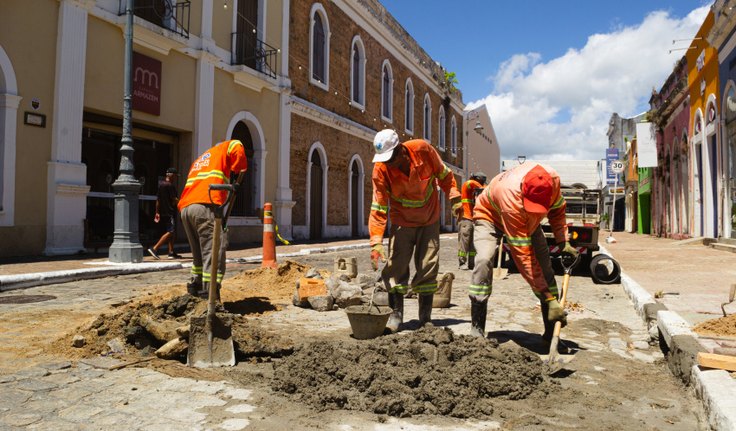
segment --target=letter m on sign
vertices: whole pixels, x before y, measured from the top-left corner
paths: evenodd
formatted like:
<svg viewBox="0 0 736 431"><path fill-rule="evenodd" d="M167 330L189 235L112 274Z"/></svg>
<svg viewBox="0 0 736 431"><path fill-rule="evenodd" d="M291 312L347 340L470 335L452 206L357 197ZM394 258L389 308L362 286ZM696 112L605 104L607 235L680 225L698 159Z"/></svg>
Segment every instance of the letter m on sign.
<svg viewBox="0 0 736 431"><path fill-rule="evenodd" d="M133 88L132 95L132 108L136 110L158 116L160 115L162 72L162 64L160 61L137 52L133 52L132 79L132 84Z"/></svg>

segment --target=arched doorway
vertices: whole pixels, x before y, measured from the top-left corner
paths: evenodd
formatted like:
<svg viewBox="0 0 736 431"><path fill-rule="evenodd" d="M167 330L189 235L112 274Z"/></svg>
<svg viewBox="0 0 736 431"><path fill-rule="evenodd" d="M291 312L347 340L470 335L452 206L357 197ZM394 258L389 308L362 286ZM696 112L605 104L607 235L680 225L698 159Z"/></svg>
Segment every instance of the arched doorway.
<svg viewBox="0 0 736 431"><path fill-rule="evenodd" d="M247 125L243 121L238 121L232 132L231 139L236 139L242 142L245 148L246 157L248 164L248 168L243 179L242 185L237 194L236 199L233 205L232 216L242 216L253 217L257 216L256 199L257 194L254 164L254 156L255 154L253 136ZM235 182L235 177L231 179Z"/></svg>
<svg viewBox="0 0 736 431"><path fill-rule="evenodd" d="M322 224L324 216L322 211L323 205L323 177L324 169L319 152L315 150L312 153L310 160L310 182L309 187L310 203L309 214L310 218L309 229L309 235L310 239L321 239L323 234L322 231Z"/></svg>
<svg viewBox="0 0 736 431"><path fill-rule="evenodd" d="M350 213L351 235L355 239L360 236L360 209L359 207L360 195L359 191L361 186L360 182L360 171L357 160L353 160L351 167L351 179L350 183L351 187L350 194Z"/></svg>

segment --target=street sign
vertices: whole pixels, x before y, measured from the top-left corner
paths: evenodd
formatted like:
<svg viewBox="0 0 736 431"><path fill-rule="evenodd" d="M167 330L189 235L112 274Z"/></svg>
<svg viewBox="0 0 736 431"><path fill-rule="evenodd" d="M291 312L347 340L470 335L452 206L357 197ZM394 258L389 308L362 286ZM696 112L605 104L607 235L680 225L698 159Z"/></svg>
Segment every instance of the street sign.
<svg viewBox="0 0 736 431"><path fill-rule="evenodd" d="M615 160L611 162L611 171L616 174L621 174L624 170L624 162L620 160Z"/></svg>
<svg viewBox="0 0 736 431"><path fill-rule="evenodd" d="M607 148L606 151L606 181L608 185L612 185L616 182L617 176L611 169L611 162L618 160L619 154L618 149L614 148Z"/></svg>

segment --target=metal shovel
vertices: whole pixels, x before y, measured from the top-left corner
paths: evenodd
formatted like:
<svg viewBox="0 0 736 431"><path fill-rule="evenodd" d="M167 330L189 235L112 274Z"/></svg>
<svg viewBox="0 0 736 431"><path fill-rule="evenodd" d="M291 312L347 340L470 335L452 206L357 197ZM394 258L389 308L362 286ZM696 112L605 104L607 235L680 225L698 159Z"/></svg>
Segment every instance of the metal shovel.
<svg viewBox="0 0 736 431"><path fill-rule="evenodd" d="M219 255L221 243L221 235L224 223L229 215L235 195L235 187L231 184L215 184L210 186L209 191L216 190L225 190L229 193L223 205L214 207L214 227L212 247L212 251L207 314L200 317L192 317L190 321L190 331L187 364L192 367L203 368L235 365L235 358L234 345L232 337L232 319L231 315L217 316L216 311L217 277L219 262ZM228 206L227 216L223 217L223 210L224 206ZM238 178L238 184L242 179L242 175Z"/></svg>
<svg viewBox="0 0 736 431"><path fill-rule="evenodd" d="M564 364L558 353L558 346L562 324L560 321L556 321L554 327L553 336L551 340L549 354L546 362L548 374L551 375L561 370ZM565 306L567 293L572 270L576 266L580 259L580 254L568 265L566 265L566 257L562 255L560 259L564 272L562 287L562 294L559 302L563 310Z"/></svg>
<svg viewBox="0 0 736 431"><path fill-rule="evenodd" d="M493 274L492 279L503 279L507 276L508 272L508 268L502 268L501 266L503 250L503 240L504 236L502 234L500 241L497 252L498 254L497 263L497 267L493 269Z"/></svg>
<svg viewBox="0 0 736 431"><path fill-rule="evenodd" d="M727 313L725 309L725 306L733 302L736 295L736 284L732 284L731 287L728 302L722 303L721 306L724 318L725 316L726 318L727 314Z"/></svg>

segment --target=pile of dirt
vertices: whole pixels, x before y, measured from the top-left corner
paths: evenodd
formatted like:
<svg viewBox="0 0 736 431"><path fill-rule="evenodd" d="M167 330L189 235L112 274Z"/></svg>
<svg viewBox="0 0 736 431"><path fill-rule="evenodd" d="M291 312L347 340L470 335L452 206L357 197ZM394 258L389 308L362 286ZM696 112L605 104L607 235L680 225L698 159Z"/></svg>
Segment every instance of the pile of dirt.
<svg viewBox="0 0 736 431"><path fill-rule="evenodd" d="M557 384L546 377L543 364L537 355L513 345L500 346L492 340L454 334L451 330L427 325L417 331L386 336L352 345L339 342L321 342L302 346L292 355L274 364L272 389L290 394L297 399L321 410L332 409L358 410L401 417L423 414L443 415L461 418L488 418L494 413L493 399L518 400L533 396L543 399Z"/></svg>
<svg viewBox="0 0 736 431"><path fill-rule="evenodd" d="M192 316L206 315L207 301L187 294L184 285L156 286L154 292L113 308L110 312L104 313L89 323L78 328L44 348L47 353L77 359L102 355L114 355L118 357L151 355L167 341L155 337L151 330L151 321L158 328L168 329L175 338L174 328L188 326ZM276 269L262 268L242 272L227 280L223 285L221 294L226 310L233 314L233 338L237 360L286 356L294 351L293 342L268 331L255 318L250 320L247 316L277 311L290 301L295 289L296 281L308 271L311 267L287 260ZM73 338L81 336L85 339L82 347L73 347ZM178 359L183 362L186 358L186 351Z"/></svg>
<svg viewBox="0 0 736 431"><path fill-rule="evenodd" d="M694 331L699 334L703 335L736 337L736 314L731 314L727 316L702 322L694 327Z"/></svg>

